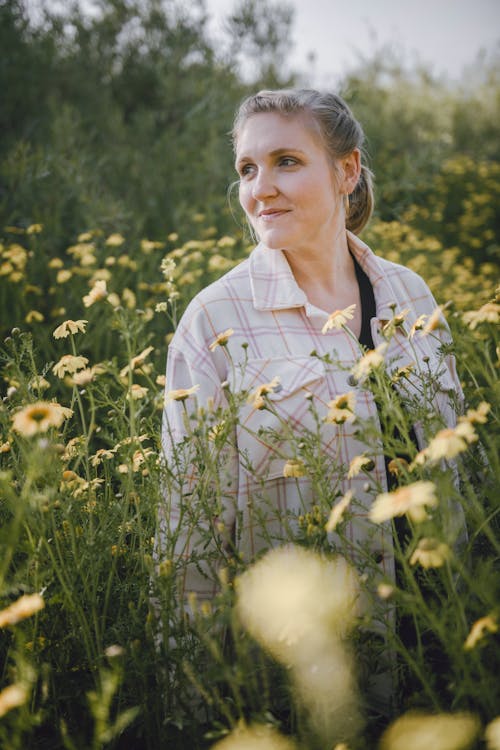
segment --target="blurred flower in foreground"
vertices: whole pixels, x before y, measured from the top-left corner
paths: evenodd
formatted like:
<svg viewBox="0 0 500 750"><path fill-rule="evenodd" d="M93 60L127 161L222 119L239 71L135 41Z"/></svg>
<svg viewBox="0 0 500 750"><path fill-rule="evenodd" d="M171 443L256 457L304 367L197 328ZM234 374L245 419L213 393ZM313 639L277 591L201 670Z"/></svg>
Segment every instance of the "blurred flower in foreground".
<svg viewBox="0 0 500 750"><path fill-rule="evenodd" d="M354 316L354 311L357 305L353 304L342 310L336 310L330 314L326 322L322 328L322 334L324 334L330 330L333 329L337 330L342 328L346 324L348 320L352 320Z"/></svg>
<svg viewBox="0 0 500 750"><path fill-rule="evenodd" d="M327 404L329 410L324 419L325 422L330 423L342 424L346 422L353 422L356 417L354 411L356 403L356 396L354 392L349 392L339 396L332 400Z"/></svg>
<svg viewBox="0 0 500 750"><path fill-rule="evenodd" d="M481 423L484 424L487 420L487 416L491 409L491 405L483 400L476 409L468 409L466 415L459 417L459 422Z"/></svg>
<svg viewBox="0 0 500 750"><path fill-rule="evenodd" d="M58 427L63 423L64 419L68 418L73 414L72 410L54 402L49 402L39 401L28 406L22 409L12 417L13 425L13 429L20 434L26 437L32 436L38 433L45 432L51 427Z"/></svg>
<svg viewBox="0 0 500 750"><path fill-rule="evenodd" d="M184 401L199 390L200 386L198 384L186 389L176 389L168 391L165 396L165 405L172 401Z"/></svg>
<svg viewBox="0 0 500 750"><path fill-rule="evenodd" d="M470 421L463 420L454 428L446 428L441 430L432 438L427 447L420 451L416 456L413 464L420 465L428 461L432 462L436 462L442 459L450 459L465 451L470 444L478 440L478 436L473 427Z"/></svg>
<svg viewBox="0 0 500 750"><path fill-rule="evenodd" d="M380 742L380 750L465 750L471 746L479 731L480 725L479 721L475 716L466 713L430 715L432 714L408 713L395 720L384 733Z"/></svg>
<svg viewBox="0 0 500 750"><path fill-rule="evenodd" d="M342 499L335 504L332 509L328 520L325 526L325 530L328 532L333 532L336 528L339 522L341 521L345 511L349 505L353 497L353 493L349 490Z"/></svg>
<svg viewBox="0 0 500 750"><path fill-rule="evenodd" d="M424 506L437 506L436 487L431 481L419 481L410 485L399 488L393 492L379 493L370 509L369 516L374 523L381 523L394 517L406 514L415 522L421 522L428 517Z"/></svg>
<svg viewBox="0 0 500 750"><path fill-rule="evenodd" d="M5 609L0 612L0 628L17 624L18 622L27 618L44 608L45 603L42 597L37 593L34 594L21 596L18 600Z"/></svg>
<svg viewBox="0 0 500 750"><path fill-rule="evenodd" d="M90 307L96 302L104 299L108 296L106 281L102 280L97 280L94 285L88 294L83 296L83 303L85 307Z"/></svg>
<svg viewBox="0 0 500 750"><path fill-rule="evenodd" d="M80 332L85 332L86 327L88 320L66 320L59 326L54 330L53 335L54 339L66 338L68 335L73 334Z"/></svg>
<svg viewBox="0 0 500 750"><path fill-rule="evenodd" d="M287 664L293 664L300 650L324 628L330 633L345 633L352 625L355 615L358 587L356 574L342 557L328 559L302 547L284 546L270 551L237 579L237 601L236 608L239 618L251 635L280 660Z"/></svg>
<svg viewBox="0 0 500 750"><path fill-rule="evenodd" d="M306 469L304 464L301 460L297 459L290 459L284 464L283 471L283 476L286 478L298 478L304 476L306 473Z"/></svg>
<svg viewBox="0 0 500 750"><path fill-rule="evenodd" d="M469 327L472 331L476 328L478 324L485 322L492 323L498 323L500 319L500 304L493 301L491 301L482 306L479 310L472 311L468 311L463 314L463 320Z"/></svg>
<svg viewBox="0 0 500 750"><path fill-rule="evenodd" d="M353 377L359 382L361 382L367 378L374 369L376 369L382 365L384 361L384 355L388 345L385 342L378 345L374 350L370 350L363 356L358 361L351 370Z"/></svg>
<svg viewBox="0 0 500 750"><path fill-rule="evenodd" d="M0 717L4 716L9 711L24 704L28 698L28 692L26 688L23 684L15 684L6 688L0 692Z"/></svg>
<svg viewBox="0 0 500 750"><path fill-rule="evenodd" d="M369 457L363 454L356 456L351 460L348 471L347 476L348 479L352 478L360 473L362 470L369 471L374 467L374 461Z"/></svg>
<svg viewBox="0 0 500 750"><path fill-rule="evenodd" d="M422 538L419 542L410 559L410 564L414 565L418 563L425 568L434 568L441 567L450 557L451 551L448 545L433 538Z"/></svg>
<svg viewBox="0 0 500 750"><path fill-rule="evenodd" d="M500 715L488 724L485 731L485 735L487 750L500 750Z"/></svg>
<svg viewBox="0 0 500 750"><path fill-rule="evenodd" d="M211 750L296 750L296 744L292 739L281 734L273 726L255 724L248 726L241 722L229 735L212 746Z"/></svg>
<svg viewBox="0 0 500 750"><path fill-rule="evenodd" d="M499 628L498 622L494 616L489 615L479 619L473 624L464 644L464 650L472 650L485 636L488 633L494 633L498 632Z"/></svg>

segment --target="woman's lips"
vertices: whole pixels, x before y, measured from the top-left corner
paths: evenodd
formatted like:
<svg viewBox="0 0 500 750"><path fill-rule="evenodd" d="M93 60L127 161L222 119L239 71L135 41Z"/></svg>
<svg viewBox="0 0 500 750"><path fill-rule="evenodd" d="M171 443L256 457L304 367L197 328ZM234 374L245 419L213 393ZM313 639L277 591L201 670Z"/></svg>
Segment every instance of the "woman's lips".
<svg viewBox="0 0 500 750"><path fill-rule="evenodd" d="M262 211L258 214L259 218L268 221L275 219L290 211L287 209L270 209Z"/></svg>

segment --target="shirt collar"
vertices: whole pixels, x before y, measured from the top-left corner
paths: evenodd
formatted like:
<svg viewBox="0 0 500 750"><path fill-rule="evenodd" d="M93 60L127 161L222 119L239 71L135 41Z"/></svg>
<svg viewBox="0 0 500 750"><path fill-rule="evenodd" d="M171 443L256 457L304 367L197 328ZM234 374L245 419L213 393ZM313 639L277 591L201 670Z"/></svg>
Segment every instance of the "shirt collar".
<svg viewBox="0 0 500 750"><path fill-rule="evenodd" d="M254 307L258 310L276 310L309 306L306 294L298 285L283 251L270 249L261 243L251 252L249 271ZM373 287L378 317L390 319L393 315L392 307L395 302L395 295L378 258L364 242L348 230L347 235L349 248L363 270L367 275Z"/></svg>

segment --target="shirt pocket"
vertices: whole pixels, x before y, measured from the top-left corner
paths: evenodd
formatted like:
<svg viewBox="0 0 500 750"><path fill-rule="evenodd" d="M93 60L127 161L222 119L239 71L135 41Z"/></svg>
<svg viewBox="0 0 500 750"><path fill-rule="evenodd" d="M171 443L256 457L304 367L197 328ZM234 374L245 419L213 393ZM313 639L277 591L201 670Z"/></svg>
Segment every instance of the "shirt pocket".
<svg viewBox="0 0 500 750"><path fill-rule="evenodd" d="M237 437L240 464L245 472L257 481L283 477L283 466L293 451L289 443L291 437L296 438L310 431L316 433L326 411L329 398L324 363L316 358L304 356L291 358L252 359L247 361L240 388L249 393L249 399L240 410ZM252 396L260 386L272 383L276 377L278 382L264 397L265 408L256 408Z"/></svg>

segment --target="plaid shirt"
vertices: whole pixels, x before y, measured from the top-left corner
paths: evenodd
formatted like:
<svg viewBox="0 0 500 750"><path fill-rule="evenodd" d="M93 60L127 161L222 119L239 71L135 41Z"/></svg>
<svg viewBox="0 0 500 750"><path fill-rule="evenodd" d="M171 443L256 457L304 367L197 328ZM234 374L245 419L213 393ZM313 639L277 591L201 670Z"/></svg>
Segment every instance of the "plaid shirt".
<svg viewBox="0 0 500 750"><path fill-rule="evenodd" d="M367 509L374 496L373 486L382 492L387 488L383 446L363 444L355 434L356 423L332 424L322 422L329 401L349 391L355 391L357 416L378 420L377 408L370 390L351 384L350 370L363 353L354 337L342 329L321 333L329 314L311 304L296 282L283 252L258 245L247 259L196 296L189 305L169 346L166 391L198 385L197 405L226 406L225 388L251 390L279 376L279 387L268 395L273 408L258 410L249 402L242 407L231 450L219 464L218 472L224 498L218 512L219 528L237 543L243 558L250 560L261 549L289 538L290 515L309 513L314 503L314 487L309 477L283 477L285 459L293 457L285 435L273 441L260 428L299 434L307 429L316 434L319 415L321 448L333 470L327 478L332 498L352 489L355 498L345 532L354 547L365 541L384 574L394 577L393 543L389 524L375 525L367 519ZM421 314L432 314L438 306L424 281L411 270L376 256L359 238L348 232L349 248L373 285L377 316L370 321L374 345L382 344L381 326L398 312L409 309L404 327L409 328ZM461 392L452 357L445 359L445 368L439 355L439 343L450 339L446 327L424 337L418 333L411 339L397 328L384 356L393 369L412 363L415 369L442 370L439 389L433 396L433 406L449 427L455 425L455 414L447 394ZM200 542L185 514L180 518L177 492L167 493L160 517L157 553L160 557L167 530L178 533L177 554L188 554ZM186 434L185 411L194 412L194 399L185 402L171 401L165 407L163 423L163 444L167 462L173 458L172 445L179 446ZM184 589L211 597L216 586L216 575L189 565ZM348 467L352 459L365 451L374 458L375 465L368 478L364 473L347 480L339 467ZM189 493L198 480L196 466L187 467L183 492ZM225 347L210 348L217 335L229 328L234 330ZM317 356L330 355L336 366L327 364ZM406 388L418 387L405 379ZM367 481L372 489L367 494Z"/></svg>

